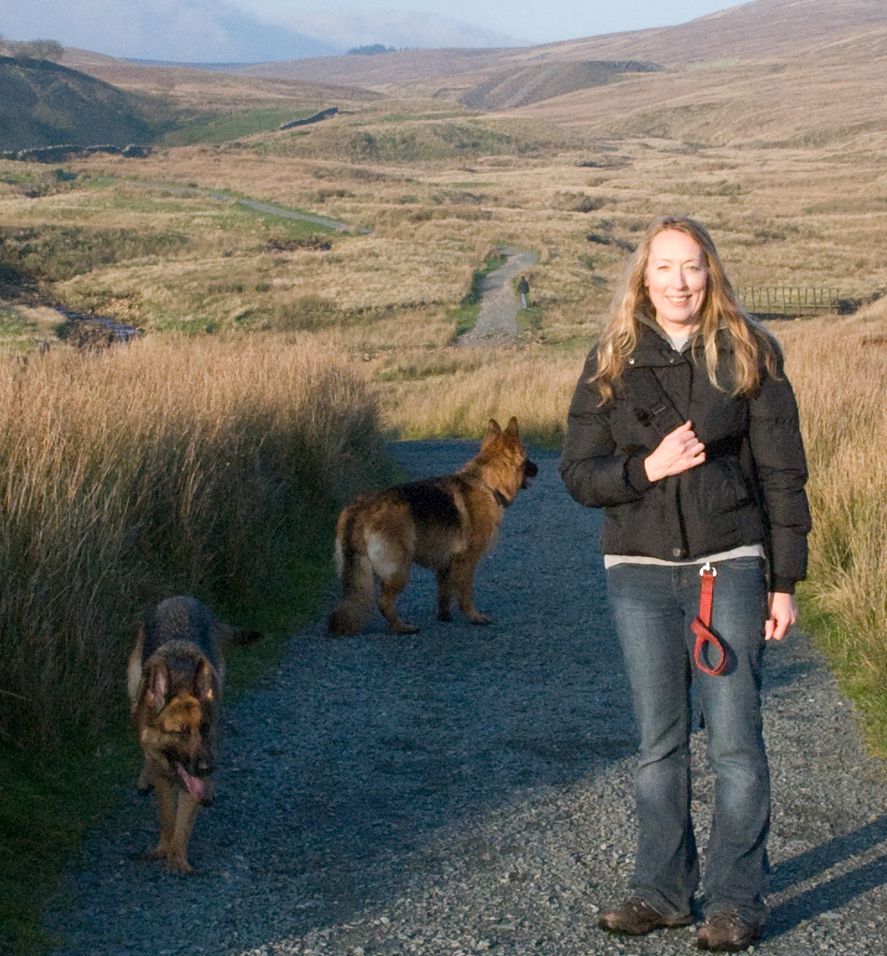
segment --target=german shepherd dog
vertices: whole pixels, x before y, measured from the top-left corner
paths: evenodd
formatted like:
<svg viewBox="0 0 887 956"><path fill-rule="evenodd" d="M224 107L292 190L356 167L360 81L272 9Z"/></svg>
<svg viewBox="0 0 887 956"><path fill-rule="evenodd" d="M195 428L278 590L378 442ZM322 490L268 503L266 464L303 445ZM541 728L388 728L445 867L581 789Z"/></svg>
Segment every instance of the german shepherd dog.
<svg viewBox="0 0 887 956"><path fill-rule="evenodd" d="M160 830L159 842L150 856L165 861L168 871L185 874L193 871L187 858L188 844L199 806L209 806L213 800L213 786L209 776L215 767L222 686L224 679L223 645L232 640L245 644L262 636L254 632L236 631L216 619L209 608L193 597L179 596L163 600L143 619L128 663L128 691L139 742L145 757L137 787L142 793L156 789Z"/></svg>
<svg viewBox="0 0 887 956"><path fill-rule="evenodd" d="M475 624L489 624L492 618L476 610L473 593L475 569L480 559L493 545L506 508L538 472L537 465L530 460L519 437L517 419L512 416L504 432L492 418L478 454L454 474L424 479L362 496L342 510L337 522L335 557L344 597L329 617L328 628L333 635L356 634L366 625L375 602L376 578L381 583L378 606L394 634L411 634L420 630L399 617L395 602L407 583L413 562L437 572L437 619L450 621L452 601L455 596L462 613Z"/></svg>

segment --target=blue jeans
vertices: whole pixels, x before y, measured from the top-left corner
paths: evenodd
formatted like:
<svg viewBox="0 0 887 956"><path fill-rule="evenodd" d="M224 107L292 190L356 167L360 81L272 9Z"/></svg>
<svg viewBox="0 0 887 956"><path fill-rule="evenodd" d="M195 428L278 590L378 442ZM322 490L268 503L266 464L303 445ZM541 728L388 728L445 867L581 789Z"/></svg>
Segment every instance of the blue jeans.
<svg viewBox="0 0 887 956"><path fill-rule="evenodd" d="M692 652L695 639L688 626L698 613L700 584L699 566L615 565L607 571L609 598L632 690L635 717L640 735L640 755L635 781L639 835L632 891L664 915L688 913L699 882L699 863L690 812L691 796L689 740L691 729L690 683L696 684L708 735L708 757L715 775L714 812L705 868L704 909L707 917L724 910L734 910L750 920L762 920L766 909L763 899L767 869L766 845L770 819L770 780L762 733L760 687L764 624L767 614L767 589L762 559L740 558L717 563L711 626L727 649L728 665L723 676L711 677L693 667Z"/></svg>

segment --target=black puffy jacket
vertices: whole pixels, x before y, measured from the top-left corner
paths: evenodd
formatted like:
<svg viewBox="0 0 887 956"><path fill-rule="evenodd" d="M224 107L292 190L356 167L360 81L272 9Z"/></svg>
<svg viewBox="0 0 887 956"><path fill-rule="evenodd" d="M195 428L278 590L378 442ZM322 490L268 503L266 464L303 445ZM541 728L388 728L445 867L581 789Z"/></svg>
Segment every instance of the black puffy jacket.
<svg viewBox="0 0 887 956"><path fill-rule="evenodd" d="M571 495L583 505L606 509L601 544L604 553L648 556L673 561L685 561L755 543L762 543L769 558L770 590L792 592L796 582L805 576L810 516L804 487L807 471L794 394L779 362L776 377L765 374L754 397L729 397L733 363L731 341L725 332L718 333L718 380L727 391L718 390L709 381L700 340L678 353L660 333L641 324L638 344L627 364L613 400L599 407L600 395L588 382L596 368L596 352L590 354L571 402L560 472ZM706 461L700 466L651 484L643 463L668 431L689 419L700 441L706 446Z"/></svg>

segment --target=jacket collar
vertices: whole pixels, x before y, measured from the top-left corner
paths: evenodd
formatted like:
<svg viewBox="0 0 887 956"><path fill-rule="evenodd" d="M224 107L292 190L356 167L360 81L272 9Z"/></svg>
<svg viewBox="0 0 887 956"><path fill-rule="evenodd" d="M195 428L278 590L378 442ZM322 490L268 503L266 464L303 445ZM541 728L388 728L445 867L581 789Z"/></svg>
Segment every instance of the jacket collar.
<svg viewBox="0 0 887 956"><path fill-rule="evenodd" d="M698 328L693 330L685 342L680 349L676 350L673 345L670 339L664 331L656 322L654 319L650 318L641 312L637 312L636 317L639 324L644 326L649 329L665 343L669 349L683 353L693 348L698 335Z"/></svg>

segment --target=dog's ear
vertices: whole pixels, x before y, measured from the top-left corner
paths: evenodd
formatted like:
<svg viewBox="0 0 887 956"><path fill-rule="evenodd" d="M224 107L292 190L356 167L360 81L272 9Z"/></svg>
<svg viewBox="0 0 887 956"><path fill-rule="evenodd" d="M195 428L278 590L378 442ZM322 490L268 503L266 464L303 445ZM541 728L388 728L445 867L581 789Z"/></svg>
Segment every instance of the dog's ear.
<svg viewBox="0 0 887 956"><path fill-rule="evenodd" d="M505 431L506 436L514 439L518 439L518 422L516 417L512 416L509 421Z"/></svg>
<svg viewBox="0 0 887 956"><path fill-rule="evenodd" d="M491 418L489 421L487 433L485 437L488 439L498 438L502 432L501 428L495 419Z"/></svg>
<svg viewBox="0 0 887 956"><path fill-rule="evenodd" d="M167 668L163 661L156 660L151 664L147 678L143 698L146 704L158 714L166 704L166 699L169 688L169 676Z"/></svg>
<svg viewBox="0 0 887 956"><path fill-rule="evenodd" d="M204 658L198 665L195 676L194 683L194 688L195 694L201 702L208 702L213 700L215 696L213 671L208 661Z"/></svg>

